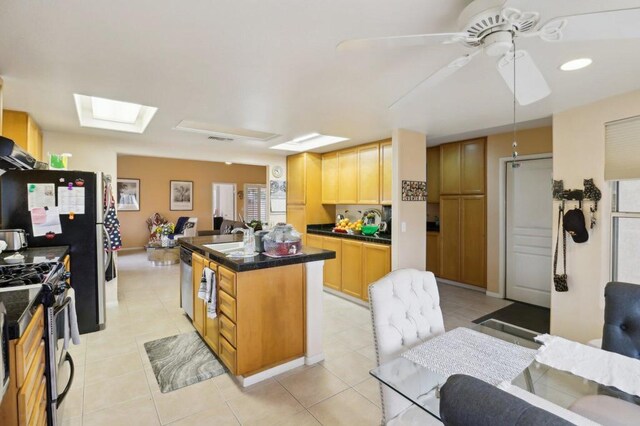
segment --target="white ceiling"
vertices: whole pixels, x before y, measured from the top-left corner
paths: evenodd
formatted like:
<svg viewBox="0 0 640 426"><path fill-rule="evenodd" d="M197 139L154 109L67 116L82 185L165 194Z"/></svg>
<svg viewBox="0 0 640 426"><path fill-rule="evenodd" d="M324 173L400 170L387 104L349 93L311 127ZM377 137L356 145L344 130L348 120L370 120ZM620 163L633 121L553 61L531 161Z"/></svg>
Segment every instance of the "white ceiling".
<svg viewBox="0 0 640 426"><path fill-rule="evenodd" d="M395 126L426 132L429 140L444 140L447 136L502 126L511 121L511 94L495 70L495 59L483 55L438 87L418 93L400 107L389 111L388 105L429 74L466 51L461 45L336 53L335 45L343 39L457 30L457 17L468 0L329 0L317 1L285 0L192 0L159 2L155 0L76 0L54 1L26 0L0 2L0 74L5 80L4 107L31 112L44 131L73 132L159 142L218 144L221 149L259 150L297 136L312 132L349 137L352 144L388 137ZM527 121L548 117L555 112L615 94L640 88L640 40L552 44L536 39L523 39L518 46L531 52L554 92L544 101L518 109L519 120ZM80 128L73 102L73 92L150 105L160 108L144 135L133 135ZM597 1L593 0L512 0L510 6L541 12L541 21L560 15L616 8L640 7L640 0ZM170 130L184 118L284 135L266 143L253 141L214 142L201 135ZM563 73L556 68L566 60L586 56L595 59L592 67L573 73Z"/></svg>

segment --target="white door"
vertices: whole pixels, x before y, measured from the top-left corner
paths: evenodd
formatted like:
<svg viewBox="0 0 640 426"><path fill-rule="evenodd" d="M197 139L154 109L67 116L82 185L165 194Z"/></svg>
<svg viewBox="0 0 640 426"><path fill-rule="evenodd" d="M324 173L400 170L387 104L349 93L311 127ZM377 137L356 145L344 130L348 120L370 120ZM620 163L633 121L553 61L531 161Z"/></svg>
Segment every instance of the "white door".
<svg viewBox="0 0 640 426"><path fill-rule="evenodd" d="M553 224L552 209L552 158L519 161L520 167L514 169L511 162L507 162L506 199L506 298L545 307L550 307L552 248L552 228Z"/></svg>
<svg viewBox="0 0 640 426"><path fill-rule="evenodd" d="M236 184L217 183L213 183L213 197L212 195L213 203L213 217L222 217L228 220L235 220L236 214Z"/></svg>

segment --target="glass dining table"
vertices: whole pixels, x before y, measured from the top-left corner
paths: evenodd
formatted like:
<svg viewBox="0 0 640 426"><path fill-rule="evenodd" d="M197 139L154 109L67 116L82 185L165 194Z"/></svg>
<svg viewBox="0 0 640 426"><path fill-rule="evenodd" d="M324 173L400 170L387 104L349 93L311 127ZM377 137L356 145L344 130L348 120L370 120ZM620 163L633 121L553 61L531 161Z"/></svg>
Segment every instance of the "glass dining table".
<svg viewBox="0 0 640 426"><path fill-rule="evenodd" d="M640 405L640 397L627 394L614 388L602 386L597 383L564 371L558 370L534 361L517 378L512 381L512 385L519 387L559 406L566 408L574 402L584 396L604 394L618 398ZM439 419L439 389L446 381L446 377L401 356L370 371L371 375L379 381L393 389L417 406ZM480 324L476 324L466 327L471 329L520 346L535 349L541 347L534 339L538 334L509 324L490 319Z"/></svg>

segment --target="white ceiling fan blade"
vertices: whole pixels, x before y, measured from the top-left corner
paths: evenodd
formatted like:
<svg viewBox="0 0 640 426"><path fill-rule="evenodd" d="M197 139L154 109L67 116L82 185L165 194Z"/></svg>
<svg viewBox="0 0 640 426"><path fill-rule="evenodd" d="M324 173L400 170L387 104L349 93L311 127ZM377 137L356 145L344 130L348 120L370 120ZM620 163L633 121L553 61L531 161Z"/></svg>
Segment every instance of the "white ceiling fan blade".
<svg viewBox="0 0 640 426"><path fill-rule="evenodd" d="M510 52L504 55L498 62L497 67L500 74L505 81L508 87L514 92L514 73L513 62L515 56L516 66L516 87L515 92L516 98L519 104L524 106L538 101L550 95L551 91L544 77L530 55L525 50L518 50L514 53Z"/></svg>
<svg viewBox="0 0 640 426"><path fill-rule="evenodd" d="M389 106L389 108L393 108L411 95L415 91L419 88L422 89L436 86L437 85L451 75L468 64L474 57L483 50L479 49L471 53L458 58L457 58L444 67L436 71L423 80Z"/></svg>
<svg viewBox="0 0 640 426"><path fill-rule="evenodd" d="M387 48L422 46L453 43L457 41L470 39L469 35L463 31L458 33L441 33L410 35L385 37L381 37L345 40L339 43L336 48L339 51L346 51L360 49Z"/></svg>
<svg viewBox="0 0 640 426"><path fill-rule="evenodd" d="M578 41L601 40L640 38L640 8L631 8L633 9L612 10L559 17L552 19L541 27L535 34L539 35L544 41Z"/></svg>

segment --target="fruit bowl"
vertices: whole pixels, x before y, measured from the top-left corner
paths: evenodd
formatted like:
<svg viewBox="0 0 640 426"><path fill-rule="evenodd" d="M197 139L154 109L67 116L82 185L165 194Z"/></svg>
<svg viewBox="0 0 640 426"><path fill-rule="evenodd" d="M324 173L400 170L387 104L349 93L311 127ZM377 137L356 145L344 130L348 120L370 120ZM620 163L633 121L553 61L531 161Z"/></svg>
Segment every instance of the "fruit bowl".
<svg viewBox="0 0 640 426"><path fill-rule="evenodd" d="M374 234L379 231L379 226L377 225L364 225L362 228L362 234L368 236L370 236Z"/></svg>

